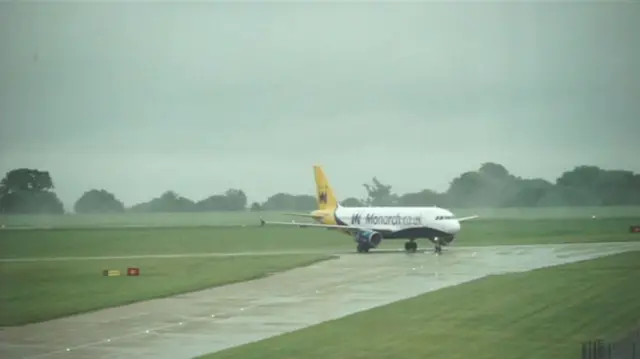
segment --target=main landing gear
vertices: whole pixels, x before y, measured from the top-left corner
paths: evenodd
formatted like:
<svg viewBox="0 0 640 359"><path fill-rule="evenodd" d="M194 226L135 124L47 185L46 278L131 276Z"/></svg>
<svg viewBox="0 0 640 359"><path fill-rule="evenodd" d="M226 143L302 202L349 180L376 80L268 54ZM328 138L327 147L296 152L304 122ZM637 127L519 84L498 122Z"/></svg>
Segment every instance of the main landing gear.
<svg viewBox="0 0 640 359"><path fill-rule="evenodd" d="M411 239L405 243L405 251L409 253L415 253L417 250L417 244L414 239ZM434 253L439 255L442 254L442 246L437 237L433 239L434 245Z"/></svg>
<svg viewBox="0 0 640 359"><path fill-rule="evenodd" d="M357 252L360 253L365 253L369 252L370 248L367 244L362 243L358 243L357 248Z"/></svg>
<svg viewBox="0 0 640 359"><path fill-rule="evenodd" d="M415 253L417 250L417 244L415 241L415 239L411 239L405 243L405 251L411 253Z"/></svg>

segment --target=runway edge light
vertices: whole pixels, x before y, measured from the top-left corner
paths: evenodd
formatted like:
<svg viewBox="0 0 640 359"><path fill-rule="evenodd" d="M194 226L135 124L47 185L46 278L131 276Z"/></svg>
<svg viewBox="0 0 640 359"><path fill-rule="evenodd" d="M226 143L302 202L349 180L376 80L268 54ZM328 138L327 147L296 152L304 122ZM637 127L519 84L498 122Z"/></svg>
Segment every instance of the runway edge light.
<svg viewBox="0 0 640 359"><path fill-rule="evenodd" d="M140 274L140 269L137 267L129 267L127 270L127 276L139 276Z"/></svg>
<svg viewBox="0 0 640 359"><path fill-rule="evenodd" d="M104 270L103 271L103 276L111 277L114 276L120 276L121 274L119 270L110 270L106 269Z"/></svg>

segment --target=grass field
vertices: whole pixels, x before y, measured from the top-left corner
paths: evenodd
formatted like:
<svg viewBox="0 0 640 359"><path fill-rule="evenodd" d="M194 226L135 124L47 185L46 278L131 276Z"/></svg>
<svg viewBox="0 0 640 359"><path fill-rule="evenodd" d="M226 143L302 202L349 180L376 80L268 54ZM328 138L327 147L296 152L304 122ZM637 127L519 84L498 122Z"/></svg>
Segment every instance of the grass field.
<svg viewBox="0 0 640 359"><path fill-rule="evenodd" d="M216 258L131 259L123 260L116 259L43 262L0 262L2 282L0 325L10 325L53 318L69 314L189 291L256 277L268 272L299 266L326 257L319 254L250 257ZM132 255L309 250L327 253L335 251L355 251L354 244L350 238L335 232L320 229L281 227L226 227L136 228L0 230L0 259L100 256L128 256ZM589 218L497 220L484 219L466 222L454 245L459 246L480 245L620 241L640 240L640 235L629 233L629 225L640 222L627 218L604 218L593 220ZM140 266L145 278L101 278L100 273L103 268L123 269L129 266ZM401 249L403 241L383 241L382 249ZM431 247L426 241L421 241L420 246Z"/></svg>
<svg viewBox="0 0 640 359"><path fill-rule="evenodd" d="M260 277L268 273L275 272L310 264L330 257L323 255L280 255L276 256L219 257L213 258L125 259L95 261L14 262L0 262L0 274L2 278L2 290L0 294L0 326L10 326L46 320L107 307L121 305L137 301L167 296ZM118 269L125 273L128 266L141 267L141 277L101 277L102 269Z"/></svg>
<svg viewBox="0 0 640 359"><path fill-rule="evenodd" d="M186 228L82 229L26 230L0 230L0 258L75 256L95 256L216 252L231 252L281 250L354 250L353 241L347 236L328 230L311 228L281 227L194 227ZM458 246L506 244L538 244L640 240L640 235L629 233L629 225L640 224L640 219L618 218L580 219L573 218L560 220L477 220L465 222L453 245ZM381 248L402 248L403 241L383 241ZM424 239L419 246L431 247Z"/></svg>
<svg viewBox="0 0 640 359"><path fill-rule="evenodd" d="M631 252L599 259L521 273L493 276L363 312L287 334L202 357L209 359L238 358L334 358L448 358L504 359L521 358L579 358L581 341L601 337L607 339L626 333L640 324L640 252Z"/></svg>
<svg viewBox="0 0 640 359"><path fill-rule="evenodd" d="M188 226L250 225L259 223L260 217L276 220L290 220L294 218L276 212L215 212L211 213L132 213L108 215L82 215L70 214L53 216L41 215L8 215L0 216L0 224L8 228L32 228L36 227L51 228L61 227L140 226L160 226L165 227ZM543 219L566 218L589 218L595 214L598 218L625 217L631 217L640 218L640 207L560 207L556 208L503 208L499 209L491 208L453 209L454 213L461 216L476 214L488 219Z"/></svg>

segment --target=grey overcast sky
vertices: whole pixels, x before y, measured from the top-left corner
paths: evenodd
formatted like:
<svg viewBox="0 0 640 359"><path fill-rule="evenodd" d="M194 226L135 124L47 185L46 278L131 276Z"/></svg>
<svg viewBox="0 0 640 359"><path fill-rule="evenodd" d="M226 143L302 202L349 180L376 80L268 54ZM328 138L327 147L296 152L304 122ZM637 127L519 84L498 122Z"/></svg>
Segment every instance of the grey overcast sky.
<svg viewBox="0 0 640 359"><path fill-rule="evenodd" d="M640 10L639 4L462 2L396 3L163 3L31 3L3 2L0 6L0 173L22 166L51 171L60 198L69 206L88 188L109 189L128 205L153 198L169 188L195 201L231 187L244 189L251 200L262 200L278 191L313 194L312 164L322 164L339 198L365 195L362 185L375 175L401 193L429 188L444 191L454 177L487 161L499 162L516 175L554 180L564 171L582 163L640 172Z"/></svg>

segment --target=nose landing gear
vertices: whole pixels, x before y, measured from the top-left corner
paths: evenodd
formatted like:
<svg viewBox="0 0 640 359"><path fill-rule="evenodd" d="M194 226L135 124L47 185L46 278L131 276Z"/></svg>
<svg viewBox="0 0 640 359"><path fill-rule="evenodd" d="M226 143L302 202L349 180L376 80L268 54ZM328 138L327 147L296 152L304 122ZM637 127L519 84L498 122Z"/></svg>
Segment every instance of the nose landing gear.
<svg viewBox="0 0 640 359"><path fill-rule="evenodd" d="M414 239L411 239L405 243L404 247L406 252L409 253L415 253L417 250L417 244ZM434 253L438 255L442 254L442 246L443 246L439 238L437 237L436 237L431 240L434 244ZM445 244L447 243L446 241Z"/></svg>
<svg viewBox="0 0 640 359"><path fill-rule="evenodd" d="M439 237L435 237L433 241L434 243L434 253L438 255L442 254L442 246L438 238Z"/></svg>

